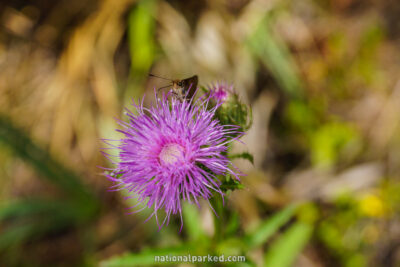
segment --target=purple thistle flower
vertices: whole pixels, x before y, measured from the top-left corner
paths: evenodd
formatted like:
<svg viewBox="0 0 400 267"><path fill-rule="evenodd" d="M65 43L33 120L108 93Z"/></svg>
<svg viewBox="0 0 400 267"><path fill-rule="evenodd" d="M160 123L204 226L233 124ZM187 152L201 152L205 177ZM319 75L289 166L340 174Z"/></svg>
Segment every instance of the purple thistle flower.
<svg viewBox="0 0 400 267"><path fill-rule="evenodd" d="M210 97L216 101L216 102L220 102L224 103L228 99L230 95L234 94L233 85L225 82L218 82L208 87Z"/></svg>
<svg viewBox="0 0 400 267"><path fill-rule="evenodd" d="M227 150L227 144L233 140L226 135L237 133L238 126L223 126L213 117L218 105L207 111L209 99L193 103L185 101L180 101L174 98L169 100L164 96L156 101L156 105L148 109L143 107L143 99L140 105L133 104L138 114L136 115L127 109L126 113L129 118L129 122L118 121L124 129L118 131L125 135L120 141L119 146L115 146L119 151L119 162L113 162L116 166L107 177L116 183L115 187L119 189L127 189L130 194L129 198L137 196L139 203L145 203L148 208L154 207L154 210L148 219L155 215L159 228L169 221L170 215L179 213L181 218L181 230L183 225L181 199L199 205L199 197L208 201L212 196L212 191L218 192L223 198L223 193L220 188L221 182L217 179L216 175L230 174L237 179L240 174L230 168L231 162L224 154ZM166 217L160 226L157 215L158 210L165 210ZM111 160L108 154L103 153Z"/></svg>

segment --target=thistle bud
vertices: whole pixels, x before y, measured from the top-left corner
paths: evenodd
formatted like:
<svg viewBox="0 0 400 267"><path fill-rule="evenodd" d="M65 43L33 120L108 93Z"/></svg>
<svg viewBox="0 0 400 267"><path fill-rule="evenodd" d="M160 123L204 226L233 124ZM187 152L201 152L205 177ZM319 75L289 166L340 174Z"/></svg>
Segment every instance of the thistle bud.
<svg viewBox="0 0 400 267"><path fill-rule="evenodd" d="M240 127L239 131L243 132L249 129L251 125L251 108L247 105L241 102L238 95L235 91L232 84L230 85L224 82L219 82L212 85L207 88L207 89L211 102L215 105L220 105L216 111L215 115L222 125L236 125Z"/></svg>

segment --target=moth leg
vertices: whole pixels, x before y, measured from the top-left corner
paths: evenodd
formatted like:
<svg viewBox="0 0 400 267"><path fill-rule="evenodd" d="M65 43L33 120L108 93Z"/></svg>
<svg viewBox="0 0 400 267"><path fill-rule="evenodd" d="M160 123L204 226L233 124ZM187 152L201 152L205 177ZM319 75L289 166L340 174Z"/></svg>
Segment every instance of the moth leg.
<svg viewBox="0 0 400 267"><path fill-rule="evenodd" d="M157 95L159 93L161 89L165 89L166 88L171 87L171 85L166 85L168 86L164 86L157 89Z"/></svg>

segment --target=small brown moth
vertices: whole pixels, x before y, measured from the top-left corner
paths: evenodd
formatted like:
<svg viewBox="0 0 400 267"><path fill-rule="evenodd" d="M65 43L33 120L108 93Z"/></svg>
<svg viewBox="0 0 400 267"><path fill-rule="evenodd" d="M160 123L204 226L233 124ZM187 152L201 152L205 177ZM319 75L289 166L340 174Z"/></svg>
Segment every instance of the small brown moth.
<svg viewBox="0 0 400 267"><path fill-rule="evenodd" d="M173 92L181 101L186 100L190 100L194 95L196 91L198 82L198 76L196 75L193 76L185 79L180 80L178 79L174 80L154 75L155 74L149 74L149 76L159 78L166 80L170 80L171 84L158 88L158 91L165 88L172 88Z"/></svg>

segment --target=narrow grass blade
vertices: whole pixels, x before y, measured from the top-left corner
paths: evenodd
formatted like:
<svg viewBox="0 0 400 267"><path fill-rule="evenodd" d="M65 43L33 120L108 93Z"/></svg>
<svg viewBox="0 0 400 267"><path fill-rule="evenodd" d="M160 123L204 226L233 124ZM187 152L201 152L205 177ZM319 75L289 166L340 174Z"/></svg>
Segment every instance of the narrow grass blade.
<svg viewBox="0 0 400 267"><path fill-rule="evenodd" d="M66 168L52 158L49 153L37 145L21 130L14 126L8 118L0 115L0 141L7 146L19 157L35 168L38 173L44 178L55 184L80 204L79 209L84 210L89 213L93 213L97 204L94 195L80 182L80 178L72 171Z"/></svg>
<svg viewBox="0 0 400 267"><path fill-rule="evenodd" d="M249 47L252 53L256 55L269 70L285 92L292 97L300 97L303 93L303 84L298 74L298 70L293 59L290 54L289 51L284 42L277 37L270 28L270 19L267 14L263 21L262 19L251 36L248 41Z"/></svg>
<svg viewBox="0 0 400 267"><path fill-rule="evenodd" d="M303 248L307 243L311 236L313 228L311 224L301 222L297 222L297 223L290 227L277 241L272 244L271 248L267 252L264 259L264 266L285 267L290 267L293 263L296 258Z"/></svg>
<svg viewBox="0 0 400 267"><path fill-rule="evenodd" d="M263 244L285 224L291 219L294 214L296 209L296 205L290 205L283 210L274 215L273 217L269 218L262 223L255 229L245 237L246 242L249 247L255 247L259 246Z"/></svg>

